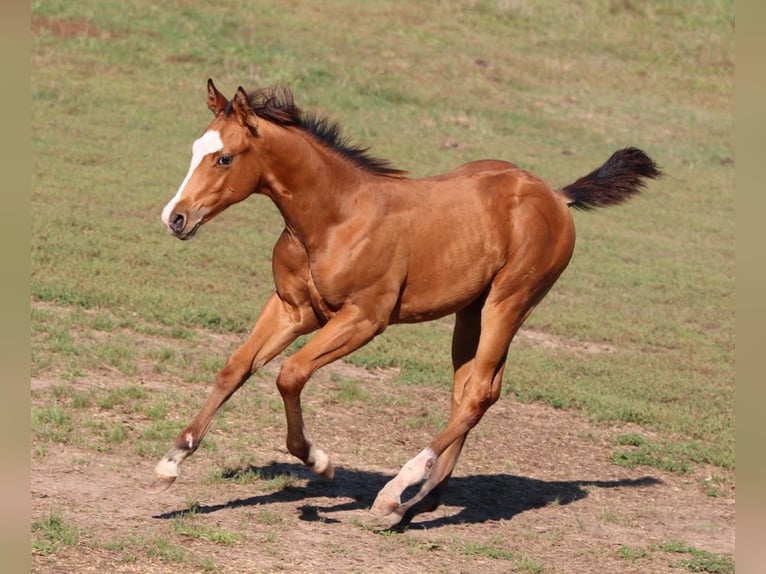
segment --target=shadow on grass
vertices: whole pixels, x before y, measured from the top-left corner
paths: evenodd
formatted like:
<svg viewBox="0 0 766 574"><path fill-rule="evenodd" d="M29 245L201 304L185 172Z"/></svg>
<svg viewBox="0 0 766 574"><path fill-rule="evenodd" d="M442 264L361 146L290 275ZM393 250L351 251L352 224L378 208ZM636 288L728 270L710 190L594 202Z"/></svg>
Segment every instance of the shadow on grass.
<svg viewBox="0 0 766 574"><path fill-rule="evenodd" d="M455 515L430 519L431 514L419 515L409 527L433 528L449 524L468 523L480 523L496 520L508 520L521 513L551 504L565 505L586 498L592 488L643 488L663 483L659 478L648 476L635 479L600 480L547 481L505 474L452 477L442 503L463 508ZM337 467L333 481L327 481L317 477L300 464L273 462L263 467L253 466L224 473L227 480L234 480L247 473L258 473L265 480L284 475L291 475L300 481L307 481L303 486L288 485L280 490L212 505L198 504L191 510L179 510L153 516L157 519L171 519L191 513L205 514L243 507L252 507L277 503L304 502L299 508L301 520L334 523L341 521L331 518L332 513L345 511L368 510L377 493L391 477L380 473ZM415 493L417 489L413 487L404 493L403 500ZM336 504L328 503L326 499L344 499ZM318 499L314 505L312 499Z"/></svg>

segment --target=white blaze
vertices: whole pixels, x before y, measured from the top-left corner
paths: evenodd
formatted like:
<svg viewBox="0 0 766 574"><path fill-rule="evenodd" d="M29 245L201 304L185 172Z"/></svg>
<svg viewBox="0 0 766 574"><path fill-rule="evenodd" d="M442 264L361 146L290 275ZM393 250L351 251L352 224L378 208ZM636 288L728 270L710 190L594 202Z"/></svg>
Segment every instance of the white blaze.
<svg viewBox="0 0 766 574"><path fill-rule="evenodd" d="M223 143L218 131L212 130L207 132L194 142L192 149L192 156L189 169L176 194L165 207L162 212L162 220L166 227L169 223L169 217L173 209L180 199L184 189L191 178L193 173L207 155L221 151L223 148Z"/></svg>

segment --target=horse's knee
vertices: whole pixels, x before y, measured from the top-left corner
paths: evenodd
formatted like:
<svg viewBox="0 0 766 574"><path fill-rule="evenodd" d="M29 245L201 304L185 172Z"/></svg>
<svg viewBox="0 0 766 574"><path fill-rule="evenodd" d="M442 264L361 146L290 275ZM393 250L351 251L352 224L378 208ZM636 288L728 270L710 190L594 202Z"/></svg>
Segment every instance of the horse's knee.
<svg viewBox="0 0 766 574"><path fill-rule="evenodd" d="M291 358L287 358L283 363L276 381L276 385L280 393L283 397L288 396L293 396L300 393L303 387L310 376L310 371L300 362Z"/></svg>

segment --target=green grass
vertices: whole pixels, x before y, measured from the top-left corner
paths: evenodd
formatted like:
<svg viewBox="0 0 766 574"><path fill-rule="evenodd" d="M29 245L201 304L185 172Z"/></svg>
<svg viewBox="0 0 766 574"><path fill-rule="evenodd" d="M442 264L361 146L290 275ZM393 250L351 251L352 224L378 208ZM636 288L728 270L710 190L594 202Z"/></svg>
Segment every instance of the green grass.
<svg viewBox="0 0 766 574"><path fill-rule="evenodd" d="M107 390L105 394L98 402L98 407L104 410L111 410L120 407L130 410L140 401L146 398L146 390L138 386L128 385L111 390Z"/></svg>
<svg viewBox="0 0 766 574"><path fill-rule="evenodd" d="M493 560L506 561L511 562L510 571L533 574L541 574L546 571L544 564L527 556L525 552L515 553L502 548L504 541L500 538L495 538L486 544L470 542L462 544L461 552L466 555L488 558Z"/></svg>
<svg viewBox="0 0 766 574"><path fill-rule="evenodd" d="M74 431L70 414L56 402L47 406L41 407L33 407L31 415L31 429L34 436L47 441L64 443L69 442Z"/></svg>
<svg viewBox="0 0 766 574"><path fill-rule="evenodd" d="M77 544L80 534L80 530L66 523L60 513L54 511L43 519L32 523L32 549L33 553L42 554L49 554L54 553L68 546L72 546Z"/></svg>
<svg viewBox="0 0 766 574"><path fill-rule="evenodd" d="M488 545L473 543L468 543L464 545L463 552L464 554L469 555L483 556L489 558L497 560L513 560L514 556L513 553L493 545Z"/></svg>
<svg viewBox="0 0 766 574"><path fill-rule="evenodd" d="M161 536L155 536L145 544L144 550L149 557L156 558L166 562L172 562L176 563L186 561L187 557L187 550L182 546L172 541L169 537Z"/></svg>
<svg viewBox="0 0 766 574"><path fill-rule="evenodd" d="M193 242L176 242L162 228L158 215L186 173L190 144L211 117L205 106L204 82L211 76L225 93L283 82L291 86L300 105L340 120L350 138L418 176L442 172L471 159L494 157L514 161L555 185L564 185L602 163L617 146L639 145L661 164L667 175L629 205L600 212L575 214L579 238L571 265L527 325L568 342L608 344L614 352L586 354L518 342L512 347L505 379L506 393L526 401L540 400L557 408L576 409L598 424L633 423L661 434L656 442L615 447L618 463L687 467L700 461L734 469L734 245L733 0L695 0L683 4L592 0L577 3L468 1L403 3L336 0L320 11L308 3L247 6L238 0L208 4L34 0L31 142L33 147L31 285L33 301L52 304L32 309L32 371L35 376L53 373L70 383L97 371L137 379L148 362L158 375L192 383L210 382L232 348L209 344L200 330L245 336L272 287L270 253L283 223L266 198L253 197L207 225ZM427 325L396 326L349 359L358 366L400 368L399 382L450 385L450 318ZM70 432L51 410L37 413L36 429L64 441ZM351 401L365 398L349 387L338 398ZM157 405L156 418L175 405ZM172 433L157 427L158 438Z"/></svg>
<svg viewBox="0 0 766 574"><path fill-rule="evenodd" d="M644 548L640 548L624 545L620 547L619 554L621 558L626 559L631 561L649 557L650 555L648 551Z"/></svg>
<svg viewBox="0 0 766 574"><path fill-rule="evenodd" d="M621 435L616 438L615 443L620 446L612 452L612 459L617 465L633 468L644 465L682 474L690 471L690 462L710 463L714 464L718 462L719 466L726 466L725 462L710 459L708 452L696 442L686 441L658 440L648 440L639 435L631 433L627 435Z"/></svg>
<svg viewBox="0 0 766 574"><path fill-rule="evenodd" d="M697 549L679 541L667 541L660 544L652 546L648 549L652 552L664 552L672 555L679 554L689 555L687 559L673 560L669 563L672 568L677 568L686 570L690 572L703 572L713 574L733 574L735 571L735 564L731 557L718 555L705 551Z"/></svg>
<svg viewBox="0 0 766 574"><path fill-rule="evenodd" d="M208 541L218 545L231 546L243 541L246 539L243 535L230 532L224 529L210 526L206 524L198 524L193 518L193 512L192 514L173 519L171 526L171 531L176 535L182 538L188 538Z"/></svg>
<svg viewBox="0 0 766 574"><path fill-rule="evenodd" d="M646 548L623 545L619 551L620 558L631 561L639 561L652 559L658 552L671 556L669 567L685 570L691 572L703 572L713 574L733 574L735 570L735 565L731 557L719 555L697 549L679 541L667 541L660 544L650 546ZM674 557L680 554L688 555L688 558L678 559Z"/></svg>
<svg viewBox="0 0 766 574"><path fill-rule="evenodd" d="M336 384L338 385L337 400L342 403L368 403L371 399L370 393L364 389L363 385L358 381L350 379L342 379Z"/></svg>
<svg viewBox="0 0 766 574"><path fill-rule="evenodd" d="M288 473L279 473L272 476L264 476L259 469L247 468L227 468L216 470L211 476L209 480L212 483L226 482L241 485L257 485L259 490L264 491L279 491L291 488L297 484L299 480L295 475Z"/></svg>
<svg viewBox="0 0 766 574"><path fill-rule="evenodd" d="M144 557L155 558L164 562L179 563L187 561L188 557L187 550L167 536L161 535L144 536L136 535L129 535L104 541L97 545L111 552L120 554L123 563L136 563Z"/></svg>

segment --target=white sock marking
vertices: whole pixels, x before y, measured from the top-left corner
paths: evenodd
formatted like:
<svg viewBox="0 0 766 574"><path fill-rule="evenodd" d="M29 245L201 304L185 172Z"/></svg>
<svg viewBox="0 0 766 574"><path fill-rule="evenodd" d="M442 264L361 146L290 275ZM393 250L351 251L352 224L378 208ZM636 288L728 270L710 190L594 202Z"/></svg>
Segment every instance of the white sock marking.
<svg viewBox="0 0 766 574"><path fill-rule="evenodd" d="M381 516L388 514L401 504L401 495L408 487L415 484L428 477L436 462L437 456L431 448L426 448L406 463L397 475L388 482L380 491L372 507L372 511Z"/></svg>
<svg viewBox="0 0 766 574"><path fill-rule="evenodd" d="M436 461L436 455L431 448L426 448L404 465L395 479L397 483L403 485L402 491L406 488L421 481L429 475L431 469Z"/></svg>
<svg viewBox="0 0 766 574"><path fill-rule="evenodd" d="M308 460L313 461L312 471L318 474L322 474L327 469L330 464L330 457L323 451L313 446L311 446L310 452Z"/></svg>
<svg viewBox="0 0 766 574"><path fill-rule="evenodd" d="M155 468L155 474L159 476L174 477L178 477L179 473L179 466L177 462L166 457L163 457L157 464Z"/></svg>
<svg viewBox="0 0 766 574"><path fill-rule="evenodd" d="M157 464L155 467L155 474L162 476L173 477L178 477L181 463L187 455L186 451L173 447L166 454ZM191 435L187 433L187 437L191 437Z"/></svg>
<svg viewBox="0 0 766 574"><path fill-rule="evenodd" d="M205 156L223 150L223 143L219 132L215 130L208 131L195 141L192 147L192 156L189 169L176 194L164 208L161 217L163 222L167 227L169 224L169 217L175 206L180 200L183 192L197 167L200 165Z"/></svg>

